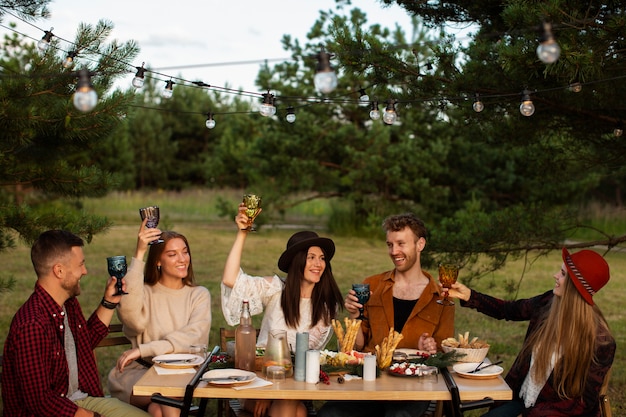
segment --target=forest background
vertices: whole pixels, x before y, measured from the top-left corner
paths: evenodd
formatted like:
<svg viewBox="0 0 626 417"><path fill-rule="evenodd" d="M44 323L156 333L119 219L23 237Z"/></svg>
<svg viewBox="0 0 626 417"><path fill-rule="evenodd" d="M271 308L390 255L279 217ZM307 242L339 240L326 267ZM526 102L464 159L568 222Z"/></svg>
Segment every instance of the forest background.
<svg viewBox="0 0 626 417"><path fill-rule="evenodd" d="M448 259L462 264L464 281L472 285L490 279L493 289L515 298L523 293L521 277L512 281L497 275L511 264L523 267L548 257L564 245L573 250L592 246L618 258L626 237L623 184L626 179L626 142L623 137L626 22L623 2L532 2L511 0L503 3L453 1L434 4L398 1L413 18L413 28L383 28L347 1L337 0L337 10L322 11L304 41L285 34L283 46L293 59L260 68L256 84L263 93L236 91L145 69L143 88L116 88L116 78L139 69L133 62L140 48L133 40L113 40L113 23L105 20L81 25L72 41L51 37L47 52L40 54L35 41L16 32L3 38L0 56L0 252L12 264L21 249L47 228L66 228L92 241L113 234L122 219L109 204L104 212L88 206L91 201L127 200L138 191L163 190L162 206L177 193L185 196L226 188L263 195L264 214L259 223L291 225L290 214L302 207L322 207L311 224L338 239L380 239L380 222L388 213L416 211L430 225L429 250L423 261L427 268ZM0 7L1 22L9 28L14 18L45 22L48 0L11 0ZM96 108L84 114L71 104L79 68L87 71L99 99ZM313 80L321 59L327 57L339 76L336 90L322 94L315 89ZM552 33L560 46L560 58L548 65L534 53L539 41L545 41ZM0 288L15 300L26 276L23 268L20 273L0 272ZM233 199L216 193L210 201L218 216L232 217ZM449 22L475 28L462 43L444 29ZM164 82L175 78L174 96L167 100L162 94ZM530 117L520 114L520 101L526 110L531 100L535 111ZM624 387L623 367L612 378ZM257 110L270 107L276 114L265 118ZM73 67L60 65L74 51ZM382 123L380 115L396 116L390 124ZM207 118L217 122L213 129L206 128ZM293 111L295 124L284 120Z"/></svg>

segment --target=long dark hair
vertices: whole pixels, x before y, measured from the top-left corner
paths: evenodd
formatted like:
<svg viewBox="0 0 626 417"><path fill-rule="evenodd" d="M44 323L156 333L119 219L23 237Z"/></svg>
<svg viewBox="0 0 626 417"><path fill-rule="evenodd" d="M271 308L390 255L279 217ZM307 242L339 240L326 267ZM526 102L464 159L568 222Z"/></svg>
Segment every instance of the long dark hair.
<svg viewBox="0 0 626 417"><path fill-rule="evenodd" d="M187 238L183 235L173 231L163 231L160 237L164 242L162 243L154 244L150 246L144 272L144 283L153 286L159 281L161 274L160 268L156 267L168 242L173 239L178 238L182 239L185 243L190 258L187 276L183 280L183 285L196 286L194 274L191 250Z"/></svg>
<svg viewBox="0 0 626 417"><path fill-rule="evenodd" d="M338 308L343 308L342 300L342 295L334 278L330 262L327 259L325 269L319 281L314 287L311 298L312 304L312 311L311 324L314 325L322 319L327 326L331 324L331 320L336 317ZM287 325L294 328L299 324L300 316L300 293L301 283L304 279L304 270L306 263L308 248L296 253L290 265L285 283L285 287L281 296L281 304Z"/></svg>

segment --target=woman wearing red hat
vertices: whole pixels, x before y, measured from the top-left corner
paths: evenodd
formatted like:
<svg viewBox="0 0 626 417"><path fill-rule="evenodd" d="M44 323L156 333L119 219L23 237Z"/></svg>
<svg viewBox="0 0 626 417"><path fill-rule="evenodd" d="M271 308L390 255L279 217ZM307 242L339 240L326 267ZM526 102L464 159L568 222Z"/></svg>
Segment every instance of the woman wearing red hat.
<svg viewBox="0 0 626 417"><path fill-rule="evenodd" d="M245 241L249 232L245 230L248 225L245 205L240 204L238 213L235 219L239 230L226 262L222 280L222 310L228 325L238 325L243 299L248 300L251 314L255 315L265 311L256 346L264 347L267 343L269 331L284 329L287 333L288 345L295 349L296 343L296 333L301 332L309 332L309 349L323 349L333 334L331 320L337 316L338 310L343 308L343 298L332 273L330 262L335 252L335 245L331 239L320 237L315 232L309 231L298 232L291 236L287 243L286 249L280 257L278 263L279 269L288 274L284 280L275 275L264 277L256 277L245 274L241 268L241 258ZM307 409L300 401L278 400L272 402L268 400L245 401L244 408L254 412L255 417L270 415L274 417L287 416L307 416Z"/></svg>
<svg viewBox="0 0 626 417"><path fill-rule="evenodd" d="M583 250L571 255L564 247L562 251L563 265L555 275L555 289L533 298L513 301L503 301L472 290L460 283L455 284L449 291L449 295L461 299L461 305L475 309L494 318L518 321L530 321L523 347L505 379L514 392L514 400L497 404L486 416L561 416L600 416L599 392L606 375L612 364L616 348L616 344L606 321L599 308L594 304L593 295L609 281L609 266L601 255L591 250Z"/></svg>

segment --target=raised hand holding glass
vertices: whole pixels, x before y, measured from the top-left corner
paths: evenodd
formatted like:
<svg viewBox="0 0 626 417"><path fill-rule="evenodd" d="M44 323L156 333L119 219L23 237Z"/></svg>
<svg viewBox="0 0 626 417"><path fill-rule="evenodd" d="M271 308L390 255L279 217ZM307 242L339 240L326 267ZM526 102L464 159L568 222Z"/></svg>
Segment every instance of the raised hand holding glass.
<svg viewBox="0 0 626 417"><path fill-rule="evenodd" d="M254 220L260 212L261 208L261 197L253 194L247 194L243 196L243 202L246 207L246 214L249 218L248 223L249 221L248 227L242 230L252 231L256 231L256 228L254 226Z"/></svg>
<svg viewBox="0 0 626 417"><path fill-rule="evenodd" d="M126 275L127 271L127 265L125 256L115 256L107 258L107 267L109 275L116 278L116 295L122 295L127 293L123 291L123 287L122 278Z"/></svg>

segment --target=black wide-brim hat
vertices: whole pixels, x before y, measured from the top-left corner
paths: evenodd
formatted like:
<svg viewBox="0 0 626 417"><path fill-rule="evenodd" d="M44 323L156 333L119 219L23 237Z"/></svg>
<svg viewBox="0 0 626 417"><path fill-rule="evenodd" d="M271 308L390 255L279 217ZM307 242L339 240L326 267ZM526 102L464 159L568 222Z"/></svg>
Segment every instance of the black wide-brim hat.
<svg viewBox="0 0 626 417"><path fill-rule="evenodd" d="M320 247L324 253L326 262L331 260L335 252L335 247L334 243L331 239L321 237L316 233L312 231L302 231L296 233L290 237L287 243L285 252L283 252L278 261L278 266L280 270L287 273L291 263L296 253L300 251L308 249L309 247L316 246Z"/></svg>

